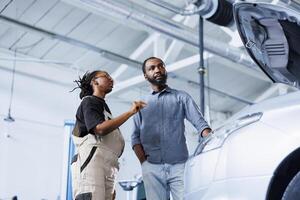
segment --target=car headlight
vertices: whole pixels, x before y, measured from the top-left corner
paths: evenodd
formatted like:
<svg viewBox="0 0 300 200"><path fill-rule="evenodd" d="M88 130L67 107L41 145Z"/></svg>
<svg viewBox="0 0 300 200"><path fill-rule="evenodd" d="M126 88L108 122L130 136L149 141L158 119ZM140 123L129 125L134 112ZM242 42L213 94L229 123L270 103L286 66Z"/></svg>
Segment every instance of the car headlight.
<svg viewBox="0 0 300 200"><path fill-rule="evenodd" d="M228 136L237 130L260 120L263 114L262 112L258 112L256 113L250 114L237 119L231 123L225 125L213 131L211 135L205 138L202 143L198 146L194 154L195 155L206 152L211 150L216 149L221 147Z"/></svg>

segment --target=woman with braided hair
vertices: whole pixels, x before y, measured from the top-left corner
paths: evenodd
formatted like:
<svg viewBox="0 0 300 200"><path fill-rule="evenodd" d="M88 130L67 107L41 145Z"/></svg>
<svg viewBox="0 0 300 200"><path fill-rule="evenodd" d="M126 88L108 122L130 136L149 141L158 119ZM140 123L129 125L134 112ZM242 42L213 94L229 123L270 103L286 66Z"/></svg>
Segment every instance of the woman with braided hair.
<svg viewBox="0 0 300 200"><path fill-rule="evenodd" d="M78 108L76 115L76 123L73 132L73 140L76 147L77 153L73 158L71 166L72 172L73 199L78 200L109 200L113 199L115 177L119 168L118 163L118 159L121 155L123 151L125 143L120 131L118 127L122 125L126 121L146 105L143 101L134 101L129 111L126 112L115 118L112 117L110 110L104 99L107 94L112 91L113 85L113 80L107 72L103 71L92 71L94 72L84 74L83 77L75 81L78 86L81 90L80 95L81 103Z"/></svg>

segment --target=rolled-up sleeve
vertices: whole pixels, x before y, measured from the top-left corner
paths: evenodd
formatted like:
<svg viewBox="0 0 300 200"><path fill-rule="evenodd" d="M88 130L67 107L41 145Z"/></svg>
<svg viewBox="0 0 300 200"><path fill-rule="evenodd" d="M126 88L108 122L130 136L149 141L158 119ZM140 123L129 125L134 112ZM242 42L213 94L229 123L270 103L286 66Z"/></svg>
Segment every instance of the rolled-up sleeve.
<svg viewBox="0 0 300 200"><path fill-rule="evenodd" d="M193 125L197 130L200 134L205 129L210 128L209 124L206 122L198 106L189 94L186 93L185 97L184 95L184 104L186 119L193 124Z"/></svg>
<svg viewBox="0 0 300 200"><path fill-rule="evenodd" d="M133 120L133 132L131 136L131 142L132 148L137 144L141 144L140 137L140 124L141 126L140 112L138 112L138 113L134 115Z"/></svg>

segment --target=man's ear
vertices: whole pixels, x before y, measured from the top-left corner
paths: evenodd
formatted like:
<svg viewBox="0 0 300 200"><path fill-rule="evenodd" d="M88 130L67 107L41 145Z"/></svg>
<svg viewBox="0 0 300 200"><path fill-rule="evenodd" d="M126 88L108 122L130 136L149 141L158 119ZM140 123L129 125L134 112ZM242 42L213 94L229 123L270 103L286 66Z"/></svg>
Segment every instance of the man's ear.
<svg viewBox="0 0 300 200"><path fill-rule="evenodd" d="M147 81L148 79L148 78L146 74L144 74L144 77Z"/></svg>

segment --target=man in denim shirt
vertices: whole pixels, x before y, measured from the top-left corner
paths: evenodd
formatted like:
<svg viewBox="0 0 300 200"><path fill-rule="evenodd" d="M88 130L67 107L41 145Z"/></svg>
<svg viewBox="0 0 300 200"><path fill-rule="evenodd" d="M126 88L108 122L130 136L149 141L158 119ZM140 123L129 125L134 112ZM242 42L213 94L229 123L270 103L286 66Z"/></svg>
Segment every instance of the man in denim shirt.
<svg viewBox="0 0 300 200"><path fill-rule="evenodd" d="M143 62L143 71L145 79L150 83L153 91L145 100L147 104L145 108L137 113L134 117L134 128L132 136L132 146L141 164L143 178L146 194L146 198L150 200L169 200L171 191L173 200L183 200L184 185L183 179L185 163L188 158L188 152L184 132L185 130L184 119L189 120L197 130L202 137L208 136L211 131L210 127L204 119L198 107L189 94L183 91L175 90L166 85L167 75L164 62L160 59L155 57L150 57Z"/></svg>

